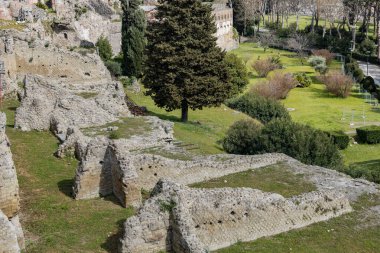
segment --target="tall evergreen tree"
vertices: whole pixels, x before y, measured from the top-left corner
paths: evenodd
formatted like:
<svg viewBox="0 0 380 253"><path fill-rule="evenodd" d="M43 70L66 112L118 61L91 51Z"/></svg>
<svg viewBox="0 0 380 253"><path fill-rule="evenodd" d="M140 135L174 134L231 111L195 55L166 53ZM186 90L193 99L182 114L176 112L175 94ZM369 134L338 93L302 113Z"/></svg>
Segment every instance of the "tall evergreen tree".
<svg viewBox="0 0 380 253"><path fill-rule="evenodd" d="M212 8L210 4L202 4L200 0L173 0L167 1L161 0L156 13L156 22L151 23L148 27L147 36L148 40L146 66L143 83L147 90L147 94L151 96L157 105L169 111L182 108L182 121L186 122L188 118L188 109L196 110L205 107L219 106L231 93L232 85L229 81L229 75L224 60L225 53L216 46L216 40L214 36L216 29L212 13Z"/></svg>
<svg viewBox="0 0 380 253"><path fill-rule="evenodd" d="M139 0L121 0L122 7L123 11L122 30L122 41L123 63L123 69L125 75L138 77L142 75L142 69L144 54L146 43L145 33L146 31L146 21L144 12L139 6L142 2Z"/></svg>

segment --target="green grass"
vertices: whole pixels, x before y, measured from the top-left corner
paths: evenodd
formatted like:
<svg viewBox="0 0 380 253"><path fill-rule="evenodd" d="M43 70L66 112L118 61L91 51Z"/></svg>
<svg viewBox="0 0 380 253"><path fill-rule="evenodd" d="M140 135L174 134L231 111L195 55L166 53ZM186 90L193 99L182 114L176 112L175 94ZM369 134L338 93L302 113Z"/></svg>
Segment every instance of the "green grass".
<svg viewBox="0 0 380 253"><path fill-rule="evenodd" d="M234 187L232 188L244 187L258 189L267 192L272 192L277 193L285 197L290 197L302 194L302 193L314 191L317 189L314 184L305 180L303 174L295 174L283 163L278 164L255 170L247 171L233 174L192 185L192 187L199 188L213 188Z"/></svg>
<svg viewBox="0 0 380 253"><path fill-rule="evenodd" d="M101 126L97 127L93 127L82 129L83 132L89 136L110 135L111 133L119 138L129 138L135 135L145 135L148 131L152 130L150 124L147 120L142 117L134 117L132 118L123 118L118 121L114 122ZM109 131L103 131L110 127L117 127L117 130Z"/></svg>
<svg viewBox="0 0 380 253"><path fill-rule="evenodd" d="M71 158L59 159L52 154L57 150L58 142L56 138L48 132L23 132L13 129L15 108L19 105L14 101L7 101L3 107L8 119L8 126L6 130L11 143L11 147L18 175L21 194L21 211L22 223L27 239L27 252L115 252L120 235L120 229L123 221L133 214L133 210L123 208L119 205L114 197L108 197L104 199L85 200L77 201L72 199L71 192L77 161Z"/></svg>
<svg viewBox="0 0 380 253"><path fill-rule="evenodd" d="M377 218L371 216L367 216L367 209L380 204L380 195L365 195L360 198L360 200L353 204L354 212L324 222L320 222L301 229L294 230L289 232L270 237L262 238L252 242L244 243L240 242L231 247L215 251L218 253L249 253L258 252L262 253L283 252L318 253L370 253L379 252L380 234L380 226Z"/></svg>
<svg viewBox="0 0 380 253"><path fill-rule="evenodd" d="M228 129L235 121L248 118L248 116L238 112L234 111L223 105L221 107L213 108L204 108L203 110L193 111L189 111L189 122L187 123L180 122L180 111L178 110L171 112L167 112L163 109L156 107L150 97L144 96L143 92L138 94L127 91L129 97L140 106L145 106L148 110L150 115L157 116L162 119L171 121L175 123L174 128L174 134L176 139L186 144L191 144L190 148L189 148L192 153L201 154L215 154L223 152L218 141L222 139Z"/></svg>
<svg viewBox="0 0 380 253"><path fill-rule="evenodd" d="M336 131L355 132L355 128L367 124L380 123L380 111L373 108L371 104L365 103L364 97L354 89L352 93L348 98L344 99L336 97L325 90L324 85L317 80L315 70L306 64L303 65L293 54L283 50L269 49L265 54L263 49L258 47L252 43L245 43L240 45L239 49L232 51L247 63L248 70L252 72L250 80L250 87L254 86L261 79L254 77L254 72L251 68L251 64L259 58L264 58L270 56L279 55L284 68L282 71L292 73L301 72L305 72L312 78L313 83L310 87L304 88L296 88L291 91L287 99L281 101L285 107L296 109L290 113L293 120L326 131ZM380 155L380 145L352 145L346 150L342 151L345 161L347 165L360 162L377 160ZM330 69L340 70L340 64L335 61L330 65ZM363 114L365 117L365 123L363 119ZM350 125L353 121L354 125ZM380 168L380 163L377 164Z"/></svg>
<svg viewBox="0 0 380 253"><path fill-rule="evenodd" d="M16 21L10 20L0 20L0 30L17 29L15 30L21 31L25 29L27 25L18 23Z"/></svg>

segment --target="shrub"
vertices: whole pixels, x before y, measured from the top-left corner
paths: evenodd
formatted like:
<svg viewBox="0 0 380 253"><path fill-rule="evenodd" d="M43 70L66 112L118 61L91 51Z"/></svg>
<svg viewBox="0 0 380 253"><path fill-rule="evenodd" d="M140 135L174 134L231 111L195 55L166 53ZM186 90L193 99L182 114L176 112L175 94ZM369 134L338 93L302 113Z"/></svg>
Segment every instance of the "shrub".
<svg viewBox="0 0 380 253"><path fill-rule="evenodd" d="M309 58L308 63L312 66L313 66L315 70L321 74L325 74L326 73L328 69L326 63L326 59L324 57L318 56L313 56Z"/></svg>
<svg viewBox="0 0 380 253"><path fill-rule="evenodd" d="M285 99L290 91L292 89L297 86L297 81L295 80L291 74L286 74L278 72L277 72L267 80L261 82L252 88L252 92L267 98L278 100L281 99Z"/></svg>
<svg viewBox="0 0 380 253"><path fill-rule="evenodd" d="M372 93L376 92L377 88L377 87L374 80L371 76L366 76L368 77L364 78L361 82L363 89L364 89L368 92L372 94Z"/></svg>
<svg viewBox="0 0 380 253"><path fill-rule="evenodd" d="M319 65L326 65L326 59L324 57L318 56L313 56L309 58L308 62L311 66L315 67Z"/></svg>
<svg viewBox="0 0 380 253"><path fill-rule="evenodd" d="M361 165L362 166L351 165L349 168L344 171L347 174L353 177L354 178L363 178L369 181L374 182L378 184L380 184L380 168L376 166L372 167L365 166Z"/></svg>
<svg viewBox="0 0 380 253"><path fill-rule="evenodd" d="M256 71L260 78L261 77L267 77L268 73L272 71L280 68L280 65L275 63L273 58L266 58L268 59L258 60L252 64L252 68Z"/></svg>
<svg viewBox="0 0 380 253"><path fill-rule="evenodd" d="M37 0L39 1L35 4L36 6L37 7L41 9L46 10L48 9L48 6L43 2L40 1L42 0Z"/></svg>
<svg viewBox="0 0 380 253"><path fill-rule="evenodd" d="M334 72L326 76L321 77L321 80L325 83L326 87L327 90L331 93L339 97L345 98L349 96L352 88L354 84L354 82L352 78L340 72Z"/></svg>
<svg viewBox="0 0 380 253"><path fill-rule="evenodd" d="M223 141L223 149L229 153L242 154L244 155L255 153L255 150L259 149L260 142L258 140L259 135L260 137L262 126L258 123L251 119L246 120L241 120L234 123L229 129L226 136Z"/></svg>
<svg viewBox="0 0 380 253"><path fill-rule="evenodd" d="M281 119L277 119L270 122L260 130L250 125L241 123L231 126L224 141L224 147L228 153L243 154L280 153L284 153L304 163L309 164L338 169L343 168L343 160L337 148L330 137L325 133L319 130L314 129L308 126Z"/></svg>
<svg viewBox="0 0 380 253"><path fill-rule="evenodd" d="M356 60L352 59L353 58L348 58L348 60L345 65L345 70L347 74L352 75L352 76L356 81L361 82L365 77L364 73L363 72L360 68L359 65Z"/></svg>
<svg viewBox="0 0 380 253"><path fill-rule="evenodd" d="M314 56L319 56L324 58L326 62L326 64L330 64L335 57L335 54L330 52L330 51L326 49L323 49L319 50L313 50L312 53Z"/></svg>
<svg viewBox="0 0 380 253"><path fill-rule="evenodd" d="M376 50L376 45L373 41L369 39L364 39L359 46L358 51L363 54L367 56L368 55L372 55Z"/></svg>
<svg viewBox="0 0 380 253"><path fill-rule="evenodd" d="M113 76L117 77L122 75L122 68L121 63L120 63L116 61L110 60L106 62L105 61L105 65L110 72Z"/></svg>
<svg viewBox="0 0 380 253"><path fill-rule="evenodd" d="M308 75L307 77L306 73L295 73L293 76L297 82L298 82L297 87L306 88L304 87L308 87L312 84L312 80Z"/></svg>
<svg viewBox="0 0 380 253"><path fill-rule="evenodd" d="M364 127L358 128L356 130L358 138L361 143L374 144L380 143L380 126L368 126Z"/></svg>
<svg viewBox="0 0 380 253"><path fill-rule="evenodd" d="M251 92L249 92L238 98L227 101L226 105L233 109L243 112L265 124L271 121L271 120L281 118L291 120L288 112L284 106L278 102L274 100L263 97L255 94Z"/></svg>
<svg viewBox="0 0 380 253"><path fill-rule="evenodd" d="M327 132L327 133L332 139L334 143L339 149L343 150L347 148L349 144L350 140L349 136L343 132L341 131L337 131L335 132Z"/></svg>
<svg viewBox="0 0 380 253"><path fill-rule="evenodd" d="M103 61L106 61L104 62L111 60L111 59L113 55L112 48L110 43L106 37L102 36L97 40L96 47L97 45L99 51L99 55Z"/></svg>
<svg viewBox="0 0 380 253"><path fill-rule="evenodd" d="M238 57L234 54L230 53L225 56L224 61L227 68L228 73L231 85L232 85L231 93L231 97L232 96L236 95L242 92L249 82L247 70L246 66L241 58Z"/></svg>
<svg viewBox="0 0 380 253"><path fill-rule="evenodd" d="M109 135L109 139L120 139L121 137L120 133L115 131L111 131Z"/></svg>

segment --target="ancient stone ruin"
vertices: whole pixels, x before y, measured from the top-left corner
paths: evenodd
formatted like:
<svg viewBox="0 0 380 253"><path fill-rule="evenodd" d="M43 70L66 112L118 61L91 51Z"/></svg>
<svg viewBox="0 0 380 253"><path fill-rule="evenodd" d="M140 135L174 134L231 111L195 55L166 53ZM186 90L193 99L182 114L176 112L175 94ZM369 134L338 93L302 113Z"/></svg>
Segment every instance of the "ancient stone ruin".
<svg viewBox="0 0 380 253"><path fill-rule="evenodd" d="M19 197L19 187L15 167L12 156L8 139L5 133L6 117L4 113L0 113L0 246L1 244L0 252L14 253L19 252L24 248L24 238L18 214L20 210Z"/></svg>
<svg viewBox="0 0 380 253"><path fill-rule="evenodd" d="M161 251L203 253L229 246L239 241L251 241L261 237L274 235L279 233L306 226L316 222L323 221L351 211L351 207L348 200L344 194L331 191L313 192L287 199L276 193L267 193L253 189L242 188L202 189L193 189L161 179L157 184L150 199L146 201L136 216L129 218L125 224L125 232L121 245L120 252L127 253L138 253L142 252L151 253Z"/></svg>
<svg viewBox="0 0 380 253"><path fill-rule="evenodd" d="M26 75L24 83L25 87L20 96L21 100L21 106L16 110L15 127L24 131L37 130L53 130L58 137L62 140L66 139L66 132L69 126L86 127L97 125L103 125L109 122L115 121L120 117L126 117L131 115L126 104L123 89L119 83L106 84L102 87L95 88L87 86L87 92L92 92L93 96L88 98L83 97L79 94L68 87L66 88L60 84L53 81L49 81L39 76L34 76ZM86 85L83 86L85 92Z"/></svg>

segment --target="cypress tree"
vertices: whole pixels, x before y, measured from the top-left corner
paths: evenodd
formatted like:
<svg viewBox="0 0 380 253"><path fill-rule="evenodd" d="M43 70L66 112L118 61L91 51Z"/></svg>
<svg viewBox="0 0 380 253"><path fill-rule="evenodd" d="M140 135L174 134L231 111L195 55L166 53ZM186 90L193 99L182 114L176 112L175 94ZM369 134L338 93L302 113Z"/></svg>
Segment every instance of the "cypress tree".
<svg viewBox="0 0 380 253"><path fill-rule="evenodd" d="M169 111L182 108L181 118L184 123L188 120L188 109L199 110L205 107L219 106L231 93L232 86L226 66L223 60L225 55L216 45L216 28L212 13L212 8L210 4L202 4L200 0L173 0L167 1L161 0L155 17L156 21L149 24L147 32L148 43L147 48L147 58L145 62L146 68L144 74L143 83L147 91L146 93L152 97L156 105Z"/></svg>
<svg viewBox="0 0 380 253"><path fill-rule="evenodd" d="M146 43L145 33L146 29L146 23L144 11L139 7L141 0L121 0L122 10L123 8L122 31L122 42L123 62L123 66L124 74L131 77L140 77L142 73L142 68L144 55L144 51Z"/></svg>

